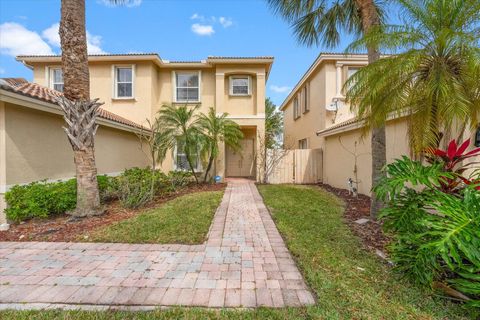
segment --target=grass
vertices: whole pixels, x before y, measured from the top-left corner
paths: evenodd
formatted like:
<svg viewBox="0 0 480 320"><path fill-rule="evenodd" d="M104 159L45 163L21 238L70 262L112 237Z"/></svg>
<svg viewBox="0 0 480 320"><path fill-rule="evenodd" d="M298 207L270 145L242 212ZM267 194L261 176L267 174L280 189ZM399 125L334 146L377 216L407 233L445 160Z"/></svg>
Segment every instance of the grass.
<svg viewBox="0 0 480 320"><path fill-rule="evenodd" d="M97 229L89 235L89 241L102 242L143 243L178 244L202 244L205 240L216 209L219 205L222 197L223 192L219 191L213 192L201 192L185 195L169 201L157 208L148 210L132 218L128 219Z"/></svg>
<svg viewBox="0 0 480 320"><path fill-rule="evenodd" d="M374 256L362 250L359 241L342 221L343 204L331 194L314 187L292 186L259 186L260 191L278 227L304 275L305 279L318 297L318 304L309 308L261 309L244 311L177 308L138 313L124 312L46 311L8 311L0 314L1 319L139 319L313 319L474 319L473 312L430 295L426 292L398 278Z"/></svg>

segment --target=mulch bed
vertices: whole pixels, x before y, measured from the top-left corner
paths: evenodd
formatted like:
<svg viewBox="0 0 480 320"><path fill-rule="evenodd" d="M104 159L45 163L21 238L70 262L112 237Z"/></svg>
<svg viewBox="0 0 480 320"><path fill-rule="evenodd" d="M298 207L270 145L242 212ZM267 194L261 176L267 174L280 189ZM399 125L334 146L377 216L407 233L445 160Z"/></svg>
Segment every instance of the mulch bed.
<svg viewBox="0 0 480 320"><path fill-rule="evenodd" d="M364 224L355 223L356 220L364 218L370 219L370 197L360 194L356 197L349 195L348 190L335 188L325 184L319 184L320 187L334 194L345 202L345 208L344 217L347 223L355 235L361 239L363 244L369 251L375 252L379 249L382 253L386 252L385 247L390 240L382 231L382 225L380 222L372 220Z"/></svg>
<svg viewBox="0 0 480 320"><path fill-rule="evenodd" d="M106 204L106 210L103 215L79 219L73 219L69 216L65 214L44 219L37 218L29 220L23 223L11 225L9 230L4 232L0 232L0 241L40 241L63 242L81 241L80 236L97 228L104 226L133 217L143 212L147 209L156 207L170 200L189 193L225 190L225 184L201 184L199 185L192 185L182 189L177 192L156 198L152 203L147 206L137 209L127 209L122 207L118 201L114 201L110 203Z"/></svg>

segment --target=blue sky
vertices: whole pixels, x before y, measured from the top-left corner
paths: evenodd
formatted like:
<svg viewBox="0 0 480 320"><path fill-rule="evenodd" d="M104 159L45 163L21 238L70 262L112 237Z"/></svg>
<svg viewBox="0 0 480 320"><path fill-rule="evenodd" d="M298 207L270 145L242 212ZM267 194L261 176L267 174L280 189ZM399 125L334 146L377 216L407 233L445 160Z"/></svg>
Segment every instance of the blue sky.
<svg viewBox="0 0 480 320"><path fill-rule="evenodd" d="M323 48L316 47L308 48L298 44L289 25L279 17L274 15L263 0L187 0L177 1L155 0L131 0L128 6L115 7L105 4L103 0L86 0L87 30L89 34L89 52L123 53L140 52L156 52L165 60L201 60L210 55L243 56L270 55L276 57L267 86L267 94L275 103L279 105L316 57L320 51L328 51ZM60 18L60 0L1 0L0 5L0 77L24 77L31 80L31 71L15 60L14 55L22 53L32 54L59 53L58 40L56 25ZM346 37L338 49L329 51L342 51L350 40Z"/></svg>

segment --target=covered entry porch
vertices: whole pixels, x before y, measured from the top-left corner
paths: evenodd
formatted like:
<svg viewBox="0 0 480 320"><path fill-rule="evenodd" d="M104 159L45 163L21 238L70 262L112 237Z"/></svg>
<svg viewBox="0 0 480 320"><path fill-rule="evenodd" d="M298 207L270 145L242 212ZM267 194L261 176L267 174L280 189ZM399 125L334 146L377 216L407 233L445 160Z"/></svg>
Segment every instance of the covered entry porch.
<svg viewBox="0 0 480 320"><path fill-rule="evenodd" d="M258 180L259 175L258 174L261 170L260 160L258 155L260 154L259 149L263 142L263 127L252 125L241 126L241 130L244 136L240 143L241 148L237 150L225 145L221 146L221 150L224 154L224 156L218 158L217 165L217 173L222 179L227 178L244 178Z"/></svg>

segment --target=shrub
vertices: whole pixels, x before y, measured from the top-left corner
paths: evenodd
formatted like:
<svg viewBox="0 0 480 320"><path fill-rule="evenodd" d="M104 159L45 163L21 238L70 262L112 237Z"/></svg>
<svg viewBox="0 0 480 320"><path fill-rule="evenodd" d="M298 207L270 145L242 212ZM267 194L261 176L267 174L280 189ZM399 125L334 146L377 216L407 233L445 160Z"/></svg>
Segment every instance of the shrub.
<svg viewBox="0 0 480 320"><path fill-rule="evenodd" d="M175 191L178 189L182 188L191 184L194 182L193 176L191 172L181 171L170 171L167 176L166 179L170 186L171 191Z"/></svg>
<svg viewBox="0 0 480 320"><path fill-rule="evenodd" d="M67 181L51 182L40 181L31 183L27 185L17 185L11 188L5 195L5 199L8 205L5 211L8 219L17 222L36 217L43 218L53 215L64 213L75 208L76 204L76 179L71 179ZM102 193L108 188L112 178L105 176L97 176L100 192Z"/></svg>
<svg viewBox="0 0 480 320"><path fill-rule="evenodd" d="M129 208L137 208L148 204L157 195L161 193L165 186L165 182L168 178L163 173L157 170L153 171L149 168L132 168L127 170L121 175L117 177L117 195L123 206Z"/></svg>
<svg viewBox="0 0 480 320"><path fill-rule="evenodd" d="M387 206L381 212L380 217L384 222L385 229L393 233L394 237L389 249L396 268L414 281L432 287L446 288L449 286L471 299L468 304L480 308L480 192L476 189L480 185L471 183L480 177L469 177L465 183L461 173L456 166L449 167L447 161L433 159L428 166L404 157L386 166L387 177L375 188L375 192L386 202ZM455 148L451 147L451 155L453 156Z"/></svg>

